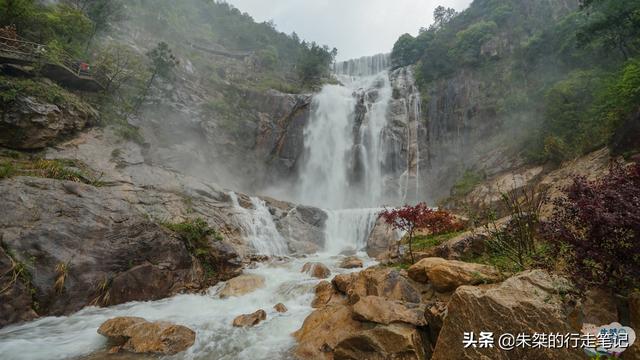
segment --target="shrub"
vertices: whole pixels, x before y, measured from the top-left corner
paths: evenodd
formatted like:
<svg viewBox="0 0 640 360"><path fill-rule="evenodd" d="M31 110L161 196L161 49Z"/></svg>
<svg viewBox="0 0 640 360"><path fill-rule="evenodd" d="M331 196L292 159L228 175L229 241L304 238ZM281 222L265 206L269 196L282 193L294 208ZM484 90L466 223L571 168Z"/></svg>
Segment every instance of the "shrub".
<svg viewBox="0 0 640 360"><path fill-rule="evenodd" d="M558 253L562 252L566 256L569 270L576 284L582 287L593 285L607 286L623 292L640 286L640 162L626 167L616 162L611 165L609 174L595 181L589 181L583 177L576 177L571 185L565 189L565 196L556 200L554 213L550 220L543 224L544 234Z"/></svg>
<svg viewBox="0 0 640 360"><path fill-rule="evenodd" d="M209 242L211 236L217 241L222 241L222 236L216 230L210 227L205 220L198 218L184 221L180 223L163 223L165 227L177 233L180 238L184 243L187 249L194 257L198 259L205 271L206 280L211 280L215 277L216 259Z"/></svg>
<svg viewBox="0 0 640 360"><path fill-rule="evenodd" d="M15 173L15 169L13 165L9 162L3 162L1 163L0 164L0 179L8 178L14 175Z"/></svg>
<svg viewBox="0 0 640 360"><path fill-rule="evenodd" d="M486 227L489 237L486 243L489 256L496 258L502 258L503 263L512 262L510 268L522 270L536 263L545 248L539 240L539 234L540 214L542 206L547 201L547 192L545 188L528 185L520 187L515 187L508 192L501 194L501 205L503 209L510 217L504 225L498 225L494 215L490 216L490 220Z"/></svg>

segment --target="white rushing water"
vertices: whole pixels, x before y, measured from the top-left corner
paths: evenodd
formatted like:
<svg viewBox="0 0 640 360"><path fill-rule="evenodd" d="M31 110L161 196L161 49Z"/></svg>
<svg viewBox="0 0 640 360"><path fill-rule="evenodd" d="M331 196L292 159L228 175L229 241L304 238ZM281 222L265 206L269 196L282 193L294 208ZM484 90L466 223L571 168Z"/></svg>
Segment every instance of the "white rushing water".
<svg viewBox="0 0 640 360"><path fill-rule="evenodd" d="M382 140L387 121L388 106L392 95L392 89L386 70L374 75L363 77L340 77L344 85L325 85L319 94L313 97L311 120L304 132L305 140L305 156L299 179L296 200L305 204L332 209L380 206L385 201L384 190L383 157L389 151ZM356 111L360 105L360 112Z"/></svg>
<svg viewBox="0 0 640 360"><path fill-rule="evenodd" d="M107 308L88 307L72 315L64 317L47 317L26 324L0 329L0 359L5 360L49 360L77 358L105 348L107 340L95 332L101 323L116 316L136 316L151 320L164 320L187 326L196 331L196 343L184 353L164 358L171 359L217 359L224 360L247 359L285 359L292 358L290 351L296 342L291 334L300 327L304 319L312 310L310 304L313 298L313 288L319 280L299 271L306 261L320 261L330 267L333 274L350 271L336 268L340 257L315 256L304 259L294 259L280 263L264 263L253 269L245 270L245 273L258 274L265 277L265 287L243 296L221 299L215 294L222 284L210 289L209 293L204 295L180 295L159 301L143 302L133 302ZM250 313L263 308L267 313L267 320L251 328L236 328L231 325L233 318L241 314ZM281 302L287 306L288 312L279 314L273 309L274 305Z"/></svg>
<svg viewBox="0 0 640 360"><path fill-rule="evenodd" d="M286 241L278 231L271 215L265 201L257 197L250 197L253 209L245 209L239 203L237 196L234 192L230 192L229 194L236 212L236 219L245 237L255 250L256 254L274 256L272 255L281 256L288 254L288 250Z"/></svg>
<svg viewBox="0 0 640 360"><path fill-rule="evenodd" d="M327 237L325 247L326 253L338 254L343 251L348 250L356 250L360 251L365 249L368 238L375 224L378 213L383 209L377 208L364 208L360 209L327 210L326 233Z"/></svg>

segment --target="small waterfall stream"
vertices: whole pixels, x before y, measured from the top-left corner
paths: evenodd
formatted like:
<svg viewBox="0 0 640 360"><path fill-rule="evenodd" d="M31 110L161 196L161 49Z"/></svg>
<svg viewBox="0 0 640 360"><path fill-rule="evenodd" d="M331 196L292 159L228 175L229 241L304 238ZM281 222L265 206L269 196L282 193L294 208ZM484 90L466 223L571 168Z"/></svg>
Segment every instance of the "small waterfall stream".
<svg viewBox="0 0 640 360"><path fill-rule="evenodd" d="M328 217L325 227L327 240L324 251L330 254L338 254L343 251L359 251L364 250L369 236L377 219L377 214L383 209L377 208L364 208L360 209L352 209L330 210L326 210Z"/></svg>
<svg viewBox="0 0 640 360"><path fill-rule="evenodd" d="M237 212L236 217L245 237L255 250L256 254L272 256L283 256L288 254L287 244L286 241L278 231L274 222L271 214L264 200L254 196L250 197L250 199L253 209L245 209L239 203L237 196L233 191L229 193L234 208Z"/></svg>

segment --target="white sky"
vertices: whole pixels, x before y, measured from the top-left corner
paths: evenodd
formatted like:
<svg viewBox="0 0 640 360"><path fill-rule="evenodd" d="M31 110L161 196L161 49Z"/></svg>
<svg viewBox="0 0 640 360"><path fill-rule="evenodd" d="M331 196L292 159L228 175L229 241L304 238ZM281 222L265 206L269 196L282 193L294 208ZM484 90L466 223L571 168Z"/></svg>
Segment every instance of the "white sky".
<svg viewBox="0 0 640 360"><path fill-rule="evenodd" d="M425 27L433 22L432 14L436 6L452 7L459 11L467 7L473 0L226 0L242 11L248 13L258 22L273 20L278 30L290 34L293 30L303 39L339 48L338 60L342 60L384 52L390 52L394 43L401 34L408 33L416 35L420 27Z"/></svg>

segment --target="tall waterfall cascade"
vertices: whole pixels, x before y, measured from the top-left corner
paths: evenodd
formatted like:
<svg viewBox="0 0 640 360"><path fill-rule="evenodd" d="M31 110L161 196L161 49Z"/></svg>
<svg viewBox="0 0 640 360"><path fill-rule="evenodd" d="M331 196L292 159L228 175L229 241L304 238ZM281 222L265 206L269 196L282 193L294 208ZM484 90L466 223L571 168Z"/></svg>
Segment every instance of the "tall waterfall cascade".
<svg viewBox="0 0 640 360"><path fill-rule="evenodd" d="M327 209L326 236L327 240L325 251L335 253L349 248L364 249L381 207L385 205L393 206L420 201L420 188L421 98L410 67L391 71L389 54L370 56L334 64L334 71L341 85L326 85L313 97L310 121L304 131L305 150L297 184L295 201Z"/></svg>
<svg viewBox="0 0 640 360"><path fill-rule="evenodd" d="M421 113L420 94L414 83L412 71L407 68L389 71L388 54L375 55L335 64L336 73L341 85L325 85L313 99L310 121L304 131L304 142L305 150L301 164L295 201L327 209L366 208L376 208L383 205L396 205L419 202L420 198L420 126Z"/></svg>

